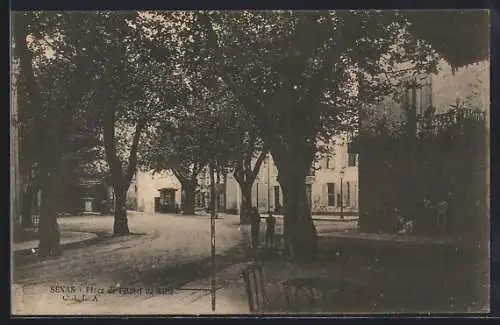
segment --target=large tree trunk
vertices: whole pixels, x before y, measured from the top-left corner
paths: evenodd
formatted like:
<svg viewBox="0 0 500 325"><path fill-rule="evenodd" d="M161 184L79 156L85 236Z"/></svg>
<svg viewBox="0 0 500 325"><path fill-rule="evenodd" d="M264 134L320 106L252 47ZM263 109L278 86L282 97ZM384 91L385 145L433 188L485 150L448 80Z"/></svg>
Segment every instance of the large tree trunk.
<svg viewBox="0 0 500 325"><path fill-rule="evenodd" d="M252 204L252 186L256 179L256 177L267 154L268 150L265 147L261 152L256 161L252 169L251 163L251 159L253 151L248 152L245 158L239 164L235 172L235 178L240 186L242 197L241 195L240 218L240 224L248 224L251 222Z"/></svg>
<svg viewBox="0 0 500 325"><path fill-rule="evenodd" d="M50 256L56 256L61 253L60 240L60 231L57 222L59 195L58 197L57 182L57 176L54 174L47 174L42 184L42 192L40 218L38 234L39 238L39 257L44 258Z"/></svg>
<svg viewBox="0 0 500 325"><path fill-rule="evenodd" d="M318 251L317 234L307 202L306 187L306 183L305 178L308 173L310 166L307 164L301 167L300 164L290 164L288 160L287 164L278 164L279 172L279 181L282 187L283 197L284 230L288 247L286 247L294 257L308 260L314 258Z"/></svg>
<svg viewBox="0 0 500 325"><path fill-rule="evenodd" d="M131 232L129 230L128 223L126 205L126 189L115 189L115 193L114 216L114 222L113 229L114 235L127 235Z"/></svg>
<svg viewBox="0 0 500 325"><path fill-rule="evenodd" d="M18 88L19 108L19 113L18 118L24 116L34 116L42 110L39 106L36 111L33 105L40 105L41 101L36 83L32 65L33 55L27 45L28 27L31 22L31 18L28 18L25 13L18 13L12 16L13 22L14 44L15 54L19 61L19 78L15 86ZM32 198L29 197L29 190L23 194L21 212L23 216L22 223L24 227L29 227L33 226L31 219L31 204ZM43 125L37 125L34 129L29 131L34 131L34 137L39 139L39 135L38 131L44 130ZM32 173L28 167L26 173ZM29 212L24 217L25 212ZM24 133L21 131L20 136ZM29 221L27 218L29 214Z"/></svg>
<svg viewBox="0 0 500 325"><path fill-rule="evenodd" d="M190 181L186 181L188 182L183 182L182 185L184 192L185 196L182 209L183 210L183 214L187 215L191 215L195 214L195 198L196 182Z"/></svg>
<svg viewBox="0 0 500 325"><path fill-rule="evenodd" d="M129 235L126 207L126 193L137 170L138 159L137 154L140 137L142 131L146 125L146 119L141 119L137 121L130 150L127 167L124 170L123 163L117 153L117 145L118 141L115 134L116 122L116 111L118 104L118 98L111 99L110 107L104 116L103 125L103 132L105 155L110 169L111 175L112 185L115 192L114 219L114 224L113 229L114 235Z"/></svg>
<svg viewBox="0 0 500 325"><path fill-rule="evenodd" d="M241 190L241 194L240 219L240 224L250 224L251 218L250 219L252 207L252 183L246 182L244 182L239 184Z"/></svg>
<svg viewBox="0 0 500 325"><path fill-rule="evenodd" d="M34 197L36 193L36 189L33 185L29 184L23 193L22 199L21 214L22 218L21 220L23 228L33 228L34 224L33 225L32 214L32 205Z"/></svg>

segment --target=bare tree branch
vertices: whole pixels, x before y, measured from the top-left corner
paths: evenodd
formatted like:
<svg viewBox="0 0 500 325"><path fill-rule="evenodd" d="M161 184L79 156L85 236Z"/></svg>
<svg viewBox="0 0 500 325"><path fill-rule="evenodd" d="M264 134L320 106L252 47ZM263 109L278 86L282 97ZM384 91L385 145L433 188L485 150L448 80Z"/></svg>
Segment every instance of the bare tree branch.
<svg viewBox="0 0 500 325"><path fill-rule="evenodd" d="M137 154L140 137L142 132L146 125L146 121L147 120L143 119L138 121L135 131L132 144L130 150L130 152L128 164L126 176L126 184L130 184L130 183L137 168Z"/></svg>
<svg viewBox="0 0 500 325"><path fill-rule="evenodd" d="M258 157L255 163L253 170L251 170L251 175L252 181L255 180L256 177L260 169L262 164L266 157L268 153L268 149L266 148L265 147Z"/></svg>
<svg viewBox="0 0 500 325"><path fill-rule="evenodd" d="M118 157L116 147L115 124L115 110L111 107L105 114L103 125L103 130L106 162L107 160L114 182L121 180L123 176L123 172L120 160ZM119 185L123 186L123 184L114 184Z"/></svg>
<svg viewBox="0 0 500 325"><path fill-rule="evenodd" d="M182 168L173 168L171 169L174 174L178 180L182 183L186 183L190 178L180 169Z"/></svg>

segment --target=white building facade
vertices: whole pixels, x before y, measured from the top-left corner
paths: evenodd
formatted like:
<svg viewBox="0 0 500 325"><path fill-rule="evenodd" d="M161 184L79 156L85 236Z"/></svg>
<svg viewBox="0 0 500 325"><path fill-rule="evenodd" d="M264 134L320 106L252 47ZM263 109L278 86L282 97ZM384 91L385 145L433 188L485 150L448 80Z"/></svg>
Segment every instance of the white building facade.
<svg viewBox="0 0 500 325"><path fill-rule="evenodd" d="M338 213L342 210L346 214L356 214L358 210L358 154L348 154L347 141L338 138L328 157L323 158L316 162L314 173L306 179L307 185L307 197L312 214L327 214ZM270 211L279 213L283 204L283 194L280 184L277 179L278 172L271 155L268 154L262 165L252 188L252 205L258 208L260 212ZM226 210L238 210L241 199L241 192L238 184L232 176L228 176L226 190Z"/></svg>
<svg viewBox="0 0 500 325"><path fill-rule="evenodd" d="M314 174L307 178L307 197L313 214L329 214L338 213L342 210L346 214L356 214L358 210L358 154L349 154L347 148L347 141L339 138L336 142L327 158L323 158L316 162ZM155 199L160 197L160 189L169 188L175 190L175 203L180 207L182 203L182 185L171 172L166 172L155 174L139 171L129 190L135 192L138 211L155 212ZM269 211L279 213L283 205L283 194L280 184L277 179L278 172L271 155L268 154L262 165L252 188L252 206L258 207L261 213ZM220 177L218 184L218 191L217 206L219 211L225 211L231 213L239 213L241 201L241 191L239 185L233 176L230 174L225 177ZM200 208L208 208L210 199L208 170L203 170L198 177L198 187L195 199L195 207Z"/></svg>
<svg viewBox="0 0 500 325"><path fill-rule="evenodd" d="M137 211L152 213L155 212L155 199L160 198L160 189L170 188L175 190L175 201L180 207L181 197L181 184L173 174L169 171L157 173L138 171L136 174L134 182L131 185L129 191L134 191L137 202Z"/></svg>

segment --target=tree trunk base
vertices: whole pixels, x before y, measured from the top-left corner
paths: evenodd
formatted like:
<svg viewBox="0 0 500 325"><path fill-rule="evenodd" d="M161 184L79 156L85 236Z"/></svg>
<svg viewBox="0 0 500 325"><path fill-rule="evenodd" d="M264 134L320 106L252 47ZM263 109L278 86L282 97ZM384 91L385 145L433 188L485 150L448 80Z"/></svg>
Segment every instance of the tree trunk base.
<svg viewBox="0 0 500 325"><path fill-rule="evenodd" d="M318 250L318 240L316 230L306 198L307 197L305 179L306 172L300 172L300 168L283 171L281 170L283 177L280 181L283 189L284 209L284 228L289 245L290 254L293 259L304 261L310 261L317 258Z"/></svg>
<svg viewBox="0 0 500 325"><path fill-rule="evenodd" d="M252 211L251 210L251 206L247 206L249 207L243 208L241 209L240 214L240 224L245 225L247 225L251 224L251 215Z"/></svg>
<svg viewBox="0 0 500 325"><path fill-rule="evenodd" d="M38 251L38 255L41 259L51 256L60 256L62 253L60 242L60 232L57 223L55 223L48 228L40 232Z"/></svg>
<svg viewBox="0 0 500 325"><path fill-rule="evenodd" d="M252 190L252 184L250 183L242 183L244 184L240 184L241 192L242 195L240 209L241 209L240 214L240 224L245 225L247 225L251 223L252 206L252 193L251 188Z"/></svg>
<svg viewBox="0 0 500 325"><path fill-rule="evenodd" d="M182 210L182 214L187 215L194 215L195 213L195 197L196 181L189 181L182 184L185 196L185 201L184 199Z"/></svg>
<svg viewBox="0 0 500 325"><path fill-rule="evenodd" d="M128 224L126 205L126 190L117 190L115 194L115 201L113 233L116 236L130 235Z"/></svg>
<svg viewBox="0 0 500 325"><path fill-rule="evenodd" d="M130 230L129 230L127 218L126 211L119 211L115 212L113 231L114 236L121 236L128 235L130 234Z"/></svg>
<svg viewBox="0 0 500 325"><path fill-rule="evenodd" d="M249 225L251 222L249 217L245 215L244 216L240 215L240 224L243 225Z"/></svg>
<svg viewBox="0 0 500 325"><path fill-rule="evenodd" d="M304 261L311 261L316 259L318 255L318 246L317 235L314 223L311 220L303 219L291 220L290 225L288 228L287 244L285 248L289 256L295 260Z"/></svg>

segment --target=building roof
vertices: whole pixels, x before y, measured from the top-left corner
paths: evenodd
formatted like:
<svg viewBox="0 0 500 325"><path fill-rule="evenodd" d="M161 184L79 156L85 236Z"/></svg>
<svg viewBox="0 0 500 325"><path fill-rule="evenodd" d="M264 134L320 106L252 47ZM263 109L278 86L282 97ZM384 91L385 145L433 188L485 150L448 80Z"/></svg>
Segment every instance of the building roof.
<svg viewBox="0 0 500 325"><path fill-rule="evenodd" d="M103 181L100 179L96 177L88 176L83 176L85 177L81 177L78 182L79 184L84 186L99 185L103 184Z"/></svg>
<svg viewBox="0 0 500 325"><path fill-rule="evenodd" d="M168 187L164 187L157 190L160 191L173 191L171 190L176 191L179 189L176 188Z"/></svg>
<svg viewBox="0 0 500 325"><path fill-rule="evenodd" d="M489 55L489 44L490 24L489 11L485 10L430 10L422 11L408 11L404 13L411 24L411 32L417 37L430 43L433 47L452 67L456 68L488 59Z"/></svg>

